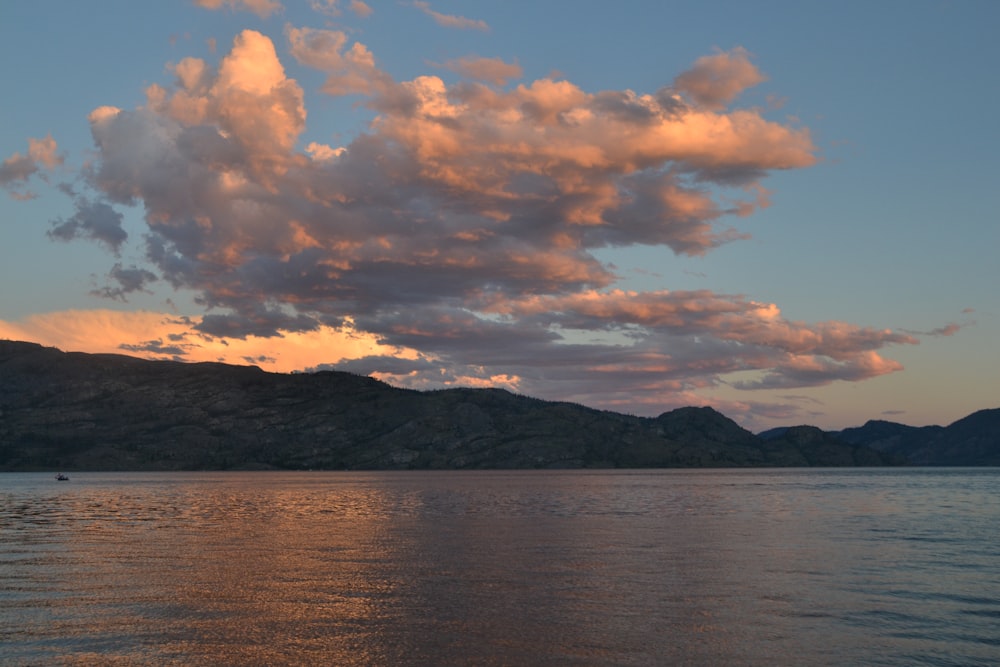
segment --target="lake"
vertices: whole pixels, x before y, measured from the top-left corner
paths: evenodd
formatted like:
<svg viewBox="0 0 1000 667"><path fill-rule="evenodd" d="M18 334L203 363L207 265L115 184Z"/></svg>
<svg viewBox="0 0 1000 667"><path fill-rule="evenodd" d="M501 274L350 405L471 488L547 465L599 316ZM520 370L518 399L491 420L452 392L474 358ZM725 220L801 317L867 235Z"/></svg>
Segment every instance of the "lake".
<svg viewBox="0 0 1000 667"><path fill-rule="evenodd" d="M622 470L618 471L73 473L69 482L56 482L51 474L0 473L0 665L996 665L1000 659L1000 469L914 469Z"/></svg>

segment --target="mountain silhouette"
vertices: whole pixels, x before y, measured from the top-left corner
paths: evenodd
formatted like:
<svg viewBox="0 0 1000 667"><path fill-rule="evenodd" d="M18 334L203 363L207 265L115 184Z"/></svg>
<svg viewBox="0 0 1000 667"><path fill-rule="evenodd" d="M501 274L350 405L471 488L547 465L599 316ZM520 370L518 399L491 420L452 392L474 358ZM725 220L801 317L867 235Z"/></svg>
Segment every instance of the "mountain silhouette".
<svg viewBox="0 0 1000 667"><path fill-rule="evenodd" d="M423 392L393 387L372 378L338 371L284 374L266 372L254 366L146 360L123 355L66 352L32 343L0 340L0 470L374 469L732 467L767 466L879 466L908 462L929 465L986 465L996 460L1000 410L980 412L939 431L874 422L836 434L810 427L791 427L767 437L756 436L710 407L687 407L650 418L619 414L565 402L544 401L498 389L451 389Z"/></svg>

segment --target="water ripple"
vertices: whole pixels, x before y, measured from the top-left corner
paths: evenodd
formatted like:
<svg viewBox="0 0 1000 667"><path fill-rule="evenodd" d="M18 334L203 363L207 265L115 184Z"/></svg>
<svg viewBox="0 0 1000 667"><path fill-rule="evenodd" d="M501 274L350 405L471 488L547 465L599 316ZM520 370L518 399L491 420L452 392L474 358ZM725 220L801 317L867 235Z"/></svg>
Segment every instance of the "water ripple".
<svg viewBox="0 0 1000 667"><path fill-rule="evenodd" d="M0 663L17 666L38 664L503 665L793 664L798 665L988 665L1000 663L1000 552L992 540L1000 513L998 471L685 471L428 473L80 474L56 486L47 475L4 475L0 501Z"/></svg>

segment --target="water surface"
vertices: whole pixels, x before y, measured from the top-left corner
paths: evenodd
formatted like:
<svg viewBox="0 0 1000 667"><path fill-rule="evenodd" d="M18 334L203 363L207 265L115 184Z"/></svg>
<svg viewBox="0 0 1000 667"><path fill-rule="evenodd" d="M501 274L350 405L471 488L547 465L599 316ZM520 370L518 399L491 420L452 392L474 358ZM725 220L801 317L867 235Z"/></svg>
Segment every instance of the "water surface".
<svg viewBox="0 0 1000 667"><path fill-rule="evenodd" d="M829 470L289 473L76 473L68 483L40 474L0 474L0 664L170 665L721 665L987 665L1000 663L1000 469L854 469Z"/></svg>

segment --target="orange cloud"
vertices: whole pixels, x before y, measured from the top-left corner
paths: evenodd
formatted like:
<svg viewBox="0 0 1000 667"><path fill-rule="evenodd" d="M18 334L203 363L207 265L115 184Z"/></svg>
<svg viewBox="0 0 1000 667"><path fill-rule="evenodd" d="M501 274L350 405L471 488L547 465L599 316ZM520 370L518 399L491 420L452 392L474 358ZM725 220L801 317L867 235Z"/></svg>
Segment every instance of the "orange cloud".
<svg viewBox="0 0 1000 667"><path fill-rule="evenodd" d="M435 22L444 27L463 29L472 29L484 31L489 31L489 27L484 21L471 19L455 15L442 14L431 9L429 3L421 0L414 0L413 5L435 20Z"/></svg>
<svg viewBox="0 0 1000 667"><path fill-rule="evenodd" d="M329 16L341 16L341 12L339 0L310 0L310 5L313 10ZM350 0L349 8L353 13L362 18L366 18L372 14L374 10L362 0Z"/></svg>
<svg viewBox="0 0 1000 667"><path fill-rule="evenodd" d="M7 189L11 197L22 200L35 198L36 194L30 191L22 191L17 188L26 185L31 178L43 170L51 170L63 164L65 158L57 153L58 147L51 134L42 139L28 138L29 149L26 156L16 152L0 164L0 187Z"/></svg>
<svg viewBox="0 0 1000 667"><path fill-rule="evenodd" d="M144 311L70 310L31 315L17 322L0 321L0 338L35 342L67 351L126 354L153 359L174 359L190 362L213 361L244 365L250 363L272 372L288 372L304 370L322 363L333 364L346 360L375 355L392 355L402 359L417 358L415 351L380 344L374 336L356 331L349 324L341 328L324 327L312 332L290 333L280 338L249 337L237 339L206 336L193 329L198 320L169 314Z"/></svg>
<svg viewBox="0 0 1000 667"><path fill-rule="evenodd" d="M273 371L330 364L417 388L458 384L508 386L535 395L576 399L601 406L652 405L726 383L751 389L865 379L901 368L877 353L886 346L915 343L911 336L839 322L811 324L785 320L777 305L710 291L624 291L615 288L619 276L595 254L600 248L645 245L696 256L744 236L721 221L767 205L763 179L773 170L807 168L817 160L808 130L769 120L753 109L729 108L740 92L764 77L740 49L707 57L659 91L587 91L569 81L546 78L503 88L521 69L498 60L466 58L447 64L468 78L452 85L431 74L400 82L379 67L373 52L345 32L288 26L285 31L290 57L327 75L322 91L331 95L360 95L375 116L368 127L343 147L307 140L305 93L287 73L269 36L243 30L217 65L188 57L171 66L173 83L148 87L146 105L131 110L103 105L89 114L97 154L81 174L88 195L74 198L75 214L49 231L55 238L91 240L148 260L142 267L115 263L100 294L115 299L162 282L193 294L205 313L195 318L93 311L52 314L2 326L4 335L85 351L129 351L159 358L249 360ZM142 204L145 233L126 235L116 206ZM55 144L33 144L28 166L54 163Z"/></svg>
<svg viewBox="0 0 1000 667"><path fill-rule="evenodd" d="M675 78L674 85L676 89L688 94L698 104L712 110L723 109L746 89L763 82L767 78L749 61L749 53L740 46L729 52L723 52L699 58L691 69Z"/></svg>
<svg viewBox="0 0 1000 667"><path fill-rule="evenodd" d="M195 4L206 9L217 10L225 6L233 10L245 10L253 12L262 18L266 18L272 14L282 9L282 4L276 0L195 0Z"/></svg>
<svg viewBox="0 0 1000 667"><path fill-rule="evenodd" d="M490 83L496 86L502 86L510 79L520 78L524 72L517 63L508 63L499 58L489 58L467 57L449 61L445 63L445 67L465 77Z"/></svg>
<svg viewBox="0 0 1000 667"><path fill-rule="evenodd" d="M351 0L350 7L351 11L362 18L366 18L372 14L374 10L371 7L361 0Z"/></svg>

